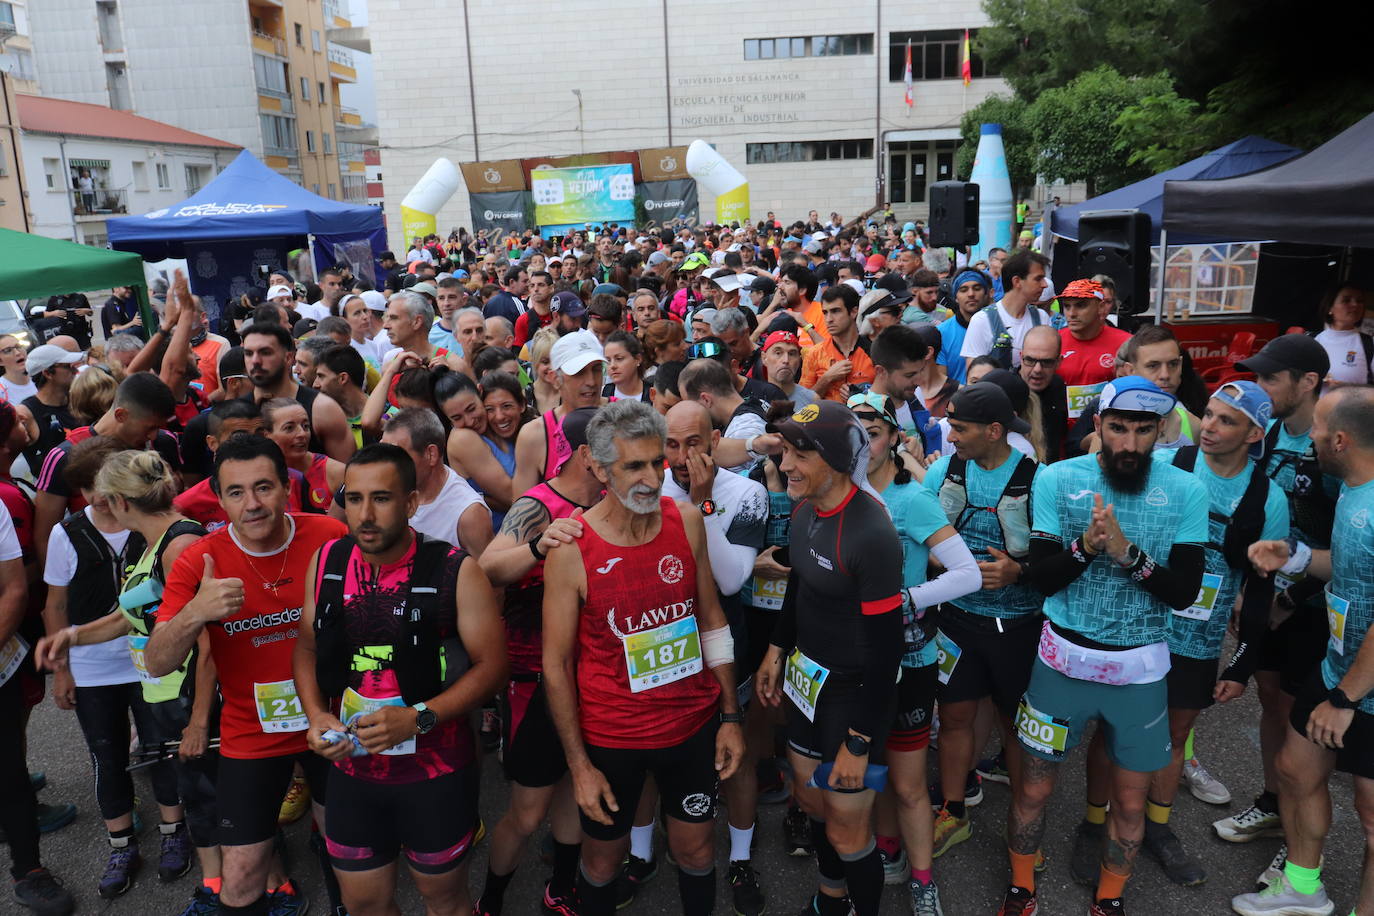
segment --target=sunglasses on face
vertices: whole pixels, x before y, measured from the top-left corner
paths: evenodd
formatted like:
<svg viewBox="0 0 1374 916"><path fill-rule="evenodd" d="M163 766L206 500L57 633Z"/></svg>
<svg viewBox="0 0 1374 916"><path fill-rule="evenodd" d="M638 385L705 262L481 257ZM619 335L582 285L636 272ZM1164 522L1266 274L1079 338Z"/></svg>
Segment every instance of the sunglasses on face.
<svg viewBox="0 0 1374 916"><path fill-rule="evenodd" d="M724 345L714 340L690 345L687 350L689 359L706 358L713 358L724 353L725 349Z"/></svg>

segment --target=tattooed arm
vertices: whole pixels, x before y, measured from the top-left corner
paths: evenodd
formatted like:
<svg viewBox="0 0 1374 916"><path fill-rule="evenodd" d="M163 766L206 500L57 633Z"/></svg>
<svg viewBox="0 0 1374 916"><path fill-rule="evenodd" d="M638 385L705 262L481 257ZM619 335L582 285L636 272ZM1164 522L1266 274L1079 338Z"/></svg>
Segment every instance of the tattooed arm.
<svg viewBox="0 0 1374 916"><path fill-rule="evenodd" d="M505 517L501 528L480 556L479 563L494 586L500 588L517 582L539 562L528 546L529 542L538 540L551 523L550 515L543 503L531 497L522 497L513 503Z"/></svg>

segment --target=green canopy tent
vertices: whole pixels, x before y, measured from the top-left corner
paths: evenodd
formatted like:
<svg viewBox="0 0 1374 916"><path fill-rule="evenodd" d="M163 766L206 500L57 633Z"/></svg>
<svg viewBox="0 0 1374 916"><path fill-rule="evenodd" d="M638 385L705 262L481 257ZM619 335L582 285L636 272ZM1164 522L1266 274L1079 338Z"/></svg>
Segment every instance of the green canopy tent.
<svg viewBox="0 0 1374 916"><path fill-rule="evenodd" d="M145 327L154 328L156 319L149 306L142 258L136 253L110 250L0 228L0 299L42 298L67 293L127 286L135 290Z"/></svg>

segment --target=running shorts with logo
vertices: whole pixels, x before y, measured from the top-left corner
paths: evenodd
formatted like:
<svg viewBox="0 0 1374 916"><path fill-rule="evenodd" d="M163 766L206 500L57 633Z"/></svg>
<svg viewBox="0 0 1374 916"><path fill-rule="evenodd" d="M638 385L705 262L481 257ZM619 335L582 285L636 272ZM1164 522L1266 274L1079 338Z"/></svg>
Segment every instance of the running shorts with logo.
<svg viewBox="0 0 1374 916"><path fill-rule="evenodd" d="M295 765L300 764L315 803L325 805L332 766L329 761L308 750L292 754L271 757L235 758L221 754L218 767L216 791L219 802L219 840L222 845L233 846L249 845L271 839L277 832L281 802L290 786Z"/></svg>
<svg viewBox="0 0 1374 916"><path fill-rule="evenodd" d="M897 685L896 713L886 746L890 752L911 752L926 749L929 745L931 725L933 717L938 669L934 663L920 667L902 666L900 679Z"/></svg>
<svg viewBox="0 0 1374 916"><path fill-rule="evenodd" d="M627 835L633 824L636 806L647 775L653 775L660 797L661 812L664 817L690 823L702 823L714 819L718 781L714 764L718 721L713 717L682 743L669 747L651 748L600 747L588 744L586 750L591 764L602 773L619 805L617 813L603 810L612 820L611 825L599 824L581 813L581 825L584 834L594 839L613 840Z"/></svg>
<svg viewBox="0 0 1374 916"><path fill-rule="evenodd" d="M502 763L504 774L518 785L535 788L551 786L558 782L568 770L564 751L548 707L543 683L534 675L510 680L502 701L503 752Z"/></svg>
<svg viewBox="0 0 1374 916"><path fill-rule="evenodd" d="M1335 749L1336 759L1335 767L1338 771L1367 779L1374 779L1374 715L1364 711L1362 702L1361 709L1356 710L1350 725L1342 736L1342 746ZM1313 671L1295 698L1289 720L1292 728L1302 735L1306 736L1308 721L1313 711L1326 700L1330 689L1320 671Z"/></svg>
<svg viewBox="0 0 1374 916"><path fill-rule="evenodd" d="M990 697L999 712L1013 717L1029 681L1040 635L1042 618L1038 615L1009 618L999 618L970 613L947 603L940 607L937 640L939 655L938 695L941 703L957 703Z"/></svg>
<svg viewBox="0 0 1374 916"><path fill-rule="evenodd" d="M326 812L326 844L334 868L343 871L368 871L394 863L403 848L408 865L419 873L433 875L446 873L462 864L473 846L477 822L474 785L479 775L475 766L419 781L379 783L354 777L336 769L330 776L330 804Z"/></svg>

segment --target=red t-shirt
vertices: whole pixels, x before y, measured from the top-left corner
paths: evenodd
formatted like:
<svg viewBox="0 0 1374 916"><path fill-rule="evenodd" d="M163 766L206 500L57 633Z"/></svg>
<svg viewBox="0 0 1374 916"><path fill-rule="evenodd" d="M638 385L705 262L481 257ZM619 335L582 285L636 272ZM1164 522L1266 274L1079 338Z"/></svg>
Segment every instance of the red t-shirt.
<svg viewBox="0 0 1374 916"><path fill-rule="evenodd" d="M307 750L305 735L308 723L296 695L292 671L292 655L304 601L306 571L313 555L323 543L347 534L346 525L327 516L291 513L295 528L286 548L269 556L249 556L237 545L229 525L206 536L183 551L168 575L156 623L163 624L175 617L196 594L204 571L204 555L212 556L217 578L239 577L244 583L245 603L237 614L206 626L223 696L221 723L221 754L237 759L282 756Z"/></svg>
<svg viewBox="0 0 1374 916"><path fill-rule="evenodd" d="M552 311L546 316L541 316L532 307L517 318L514 329L514 345L519 348L529 341L537 331L552 323L554 317Z"/></svg>
<svg viewBox="0 0 1374 916"><path fill-rule="evenodd" d="M580 614L576 649L580 723L586 743L599 747L654 749L676 746L697 733L716 712L720 686L704 663L696 617L696 563L675 501L665 497L661 499L662 522L659 534L647 544L630 547L615 545L601 538L589 524L578 543L587 580L587 597ZM637 671L629 670L633 658Z"/></svg>
<svg viewBox="0 0 1374 916"><path fill-rule="evenodd" d="M1091 400L1099 395L1105 384L1116 377L1115 357L1121 345L1131 337L1128 333L1110 325L1105 325L1098 336L1090 340L1079 340L1066 328L1060 329L1062 357L1057 373L1065 381L1069 420L1073 420L1080 416Z"/></svg>

